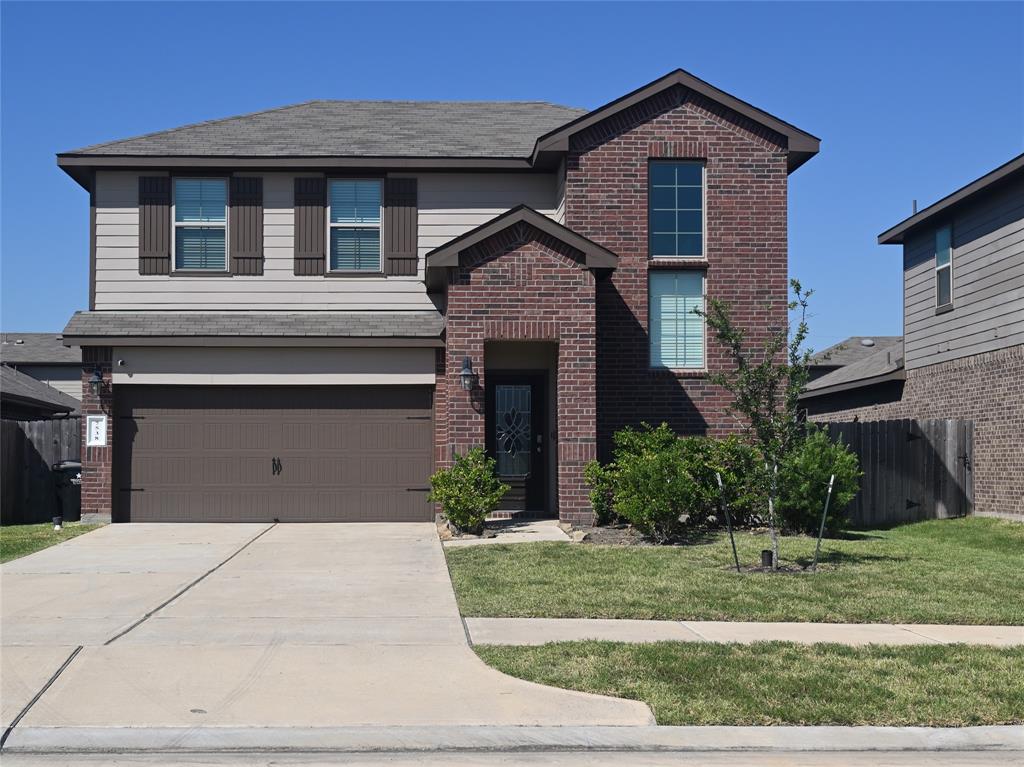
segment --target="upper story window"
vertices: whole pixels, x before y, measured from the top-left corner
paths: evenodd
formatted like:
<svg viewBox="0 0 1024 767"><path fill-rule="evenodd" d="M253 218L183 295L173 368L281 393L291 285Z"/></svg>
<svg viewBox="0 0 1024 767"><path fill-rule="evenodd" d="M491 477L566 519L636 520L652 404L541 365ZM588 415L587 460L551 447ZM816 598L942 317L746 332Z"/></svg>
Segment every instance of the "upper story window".
<svg viewBox="0 0 1024 767"><path fill-rule="evenodd" d="M214 178L175 178L173 206L174 235L172 239L174 248L173 261L175 270L227 271L226 247L227 236L227 180Z"/></svg>
<svg viewBox="0 0 1024 767"><path fill-rule="evenodd" d="M693 310L704 308L705 276L702 271L659 271L649 271L649 317L650 363L652 367L676 369L703 369L705 365L705 320Z"/></svg>
<svg viewBox="0 0 1024 767"><path fill-rule="evenodd" d="M704 256L704 163L695 161L654 161L649 166L649 249L651 257L677 257L691 258Z"/></svg>
<svg viewBox="0 0 1024 767"><path fill-rule="evenodd" d="M331 271L354 271L381 272L381 181L373 179L336 179L329 182L329 267Z"/></svg>
<svg viewBox="0 0 1024 767"><path fill-rule="evenodd" d="M952 248L951 227L947 225L937 230L935 234L935 283L936 309L952 307Z"/></svg>

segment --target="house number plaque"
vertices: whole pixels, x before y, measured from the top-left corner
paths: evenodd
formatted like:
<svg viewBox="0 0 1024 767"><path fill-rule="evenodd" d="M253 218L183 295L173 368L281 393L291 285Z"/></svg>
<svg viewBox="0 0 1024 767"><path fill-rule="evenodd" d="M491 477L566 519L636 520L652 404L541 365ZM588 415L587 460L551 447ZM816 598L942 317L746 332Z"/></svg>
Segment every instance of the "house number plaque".
<svg viewBox="0 0 1024 767"><path fill-rule="evenodd" d="M107 445L107 415L90 415L86 417L86 445L89 447L101 447Z"/></svg>

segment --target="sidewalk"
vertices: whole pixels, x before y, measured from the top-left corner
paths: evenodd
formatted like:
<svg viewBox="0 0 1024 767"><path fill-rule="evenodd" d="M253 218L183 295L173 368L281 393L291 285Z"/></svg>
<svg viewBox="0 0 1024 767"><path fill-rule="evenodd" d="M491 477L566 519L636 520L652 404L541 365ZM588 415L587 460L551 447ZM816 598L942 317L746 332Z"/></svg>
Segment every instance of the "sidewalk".
<svg viewBox="0 0 1024 767"><path fill-rule="evenodd" d="M798 623L584 619L508 618L465 618L466 626L473 644L520 645L539 645L551 642L589 640L643 643L663 641L737 643L746 644L761 641L784 641L806 643L835 643L851 645L884 644L904 645L961 643L1005 647L1024 645L1024 626L973 626L955 625Z"/></svg>

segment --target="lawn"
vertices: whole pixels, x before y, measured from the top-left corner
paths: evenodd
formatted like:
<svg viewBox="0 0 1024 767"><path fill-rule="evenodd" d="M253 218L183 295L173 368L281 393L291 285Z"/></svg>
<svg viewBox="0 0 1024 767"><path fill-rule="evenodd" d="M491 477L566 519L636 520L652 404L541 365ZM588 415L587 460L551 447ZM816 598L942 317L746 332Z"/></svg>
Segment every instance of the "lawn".
<svg viewBox="0 0 1024 767"><path fill-rule="evenodd" d="M924 522L886 530L850 534L842 539L826 539L823 544L823 563L818 573L765 574L733 571L728 537L719 533L702 542L674 547L641 547L540 543L453 548L446 551L461 610L466 616L556 617L769 621L886 622L1024 625L1024 524L984 517ZM782 539L782 564L808 563L813 555L814 538L792 537ZM737 541L742 562L753 566L768 543L766 535L741 533Z"/></svg>
<svg viewBox="0 0 1024 767"><path fill-rule="evenodd" d="M13 525L0 527L0 562L6 562L41 550L91 531L102 525L74 523L65 524L61 531L54 531L51 523L27 525Z"/></svg>
<svg viewBox="0 0 1024 767"><path fill-rule="evenodd" d="M1024 648L1007 649L959 645L850 647L832 644L804 645L778 642L743 645L667 642L652 644L627 644L603 642L567 642L528 647L476 646L476 651L484 661L505 673L542 684L644 701L650 705L660 725L889 725L957 726L1024 723Z"/></svg>

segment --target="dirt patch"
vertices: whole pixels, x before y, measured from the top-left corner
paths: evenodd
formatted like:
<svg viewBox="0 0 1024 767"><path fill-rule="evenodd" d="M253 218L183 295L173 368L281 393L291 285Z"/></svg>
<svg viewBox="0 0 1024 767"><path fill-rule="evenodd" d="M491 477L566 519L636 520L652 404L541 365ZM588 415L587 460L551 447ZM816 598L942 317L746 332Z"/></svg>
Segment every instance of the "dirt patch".
<svg viewBox="0 0 1024 767"><path fill-rule="evenodd" d="M596 527L573 527L574 532L583 533L581 543L599 545L632 546L648 546L653 544L634 528L628 525L611 525Z"/></svg>

